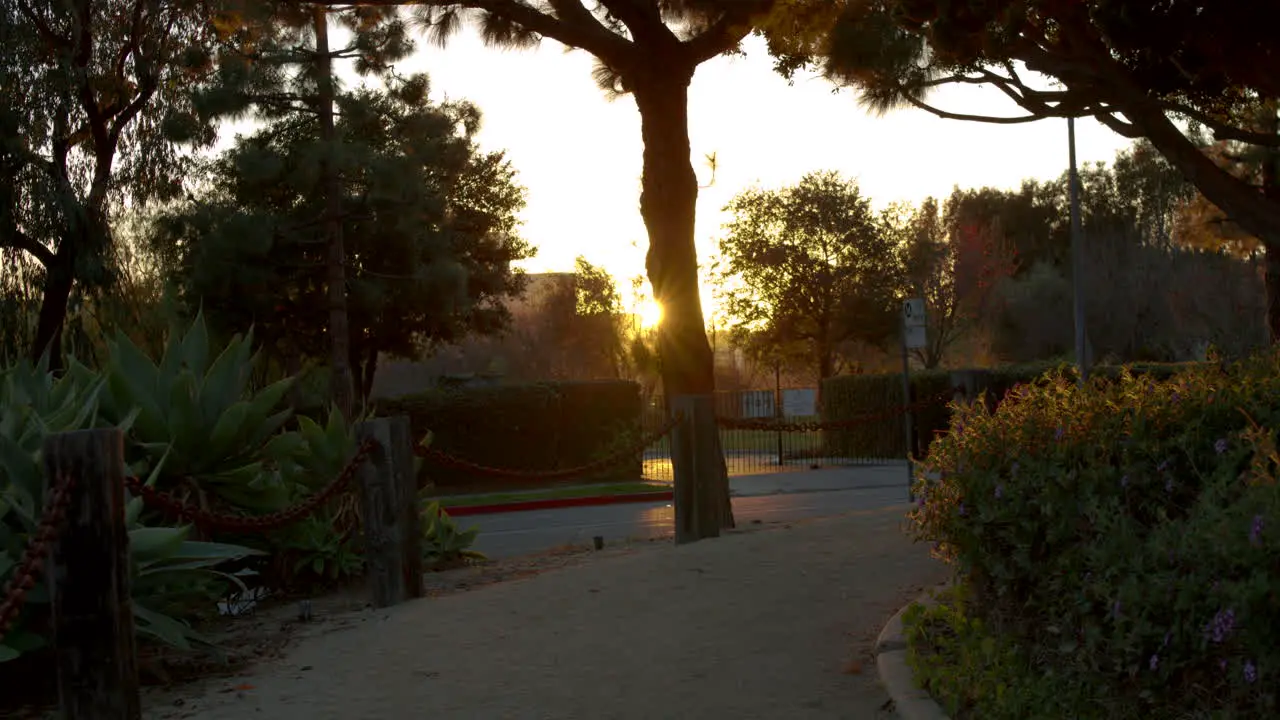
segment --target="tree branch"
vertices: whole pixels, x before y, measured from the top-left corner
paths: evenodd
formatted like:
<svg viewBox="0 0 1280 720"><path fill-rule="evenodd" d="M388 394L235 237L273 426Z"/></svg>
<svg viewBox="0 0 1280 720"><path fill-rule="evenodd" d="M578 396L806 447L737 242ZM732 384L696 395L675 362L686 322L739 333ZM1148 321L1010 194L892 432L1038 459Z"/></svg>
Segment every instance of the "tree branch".
<svg viewBox="0 0 1280 720"><path fill-rule="evenodd" d="M451 7L484 11L517 23L537 35L555 40L569 47L583 49L615 67L621 66L634 56L632 43L605 27L583 6L580 0L551 0L558 14L554 17L520 0L354 0L316 0L315 4L330 6L409 6L416 5L443 8Z"/></svg>
<svg viewBox="0 0 1280 720"><path fill-rule="evenodd" d="M1254 132L1221 122L1211 115L1180 103L1166 101L1163 105L1166 110L1186 117L1203 125L1211 130L1216 140L1232 140L1265 147L1280 147L1280 135Z"/></svg>
<svg viewBox="0 0 1280 720"><path fill-rule="evenodd" d="M50 249L19 230L12 229L0 237L0 247L25 251L35 257L37 261L47 268L53 265L55 259L54 254Z"/></svg>
<svg viewBox="0 0 1280 720"><path fill-rule="evenodd" d="M677 44L678 39L662 19L656 2L641 0L600 0L601 4L614 16L623 23L637 42L644 44L652 43L661 46Z"/></svg>
<svg viewBox="0 0 1280 720"><path fill-rule="evenodd" d="M686 55L695 67L704 62L735 48L752 29L752 19L757 13L766 12L773 6L773 0L738 0L727 9L705 30L682 44Z"/></svg>
<svg viewBox="0 0 1280 720"><path fill-rule="evenodd" d="M1006 117L986 116L956 113L943 110L910 96L903 96L904 100L916 108L923 110L943 119L970 121L1004 125L1019 124L1038 121L1050 116L1034 114L1016 117Z"/></svg>

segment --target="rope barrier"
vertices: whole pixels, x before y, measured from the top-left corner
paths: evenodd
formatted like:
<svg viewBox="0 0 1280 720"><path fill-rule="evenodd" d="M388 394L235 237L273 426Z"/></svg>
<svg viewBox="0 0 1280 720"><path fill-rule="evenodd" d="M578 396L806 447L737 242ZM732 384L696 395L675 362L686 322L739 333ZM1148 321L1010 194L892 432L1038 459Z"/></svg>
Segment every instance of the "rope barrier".
<svg viewBox="0 0 1280 720"><path fill-rule="evenodd" d="M152 488L136 477L128 477L124 481L129 490L143 499L146 504L206 529L230 532L256 531L263 532L281 528L308 516L348 485L359 467L378 445L371 439L363 443L339 475L328 485L292 507L265 515L249 516L214 513L187 503L168 493Z"/></svg>
<svg viewBox="0 0 1280 720"><path fill-rule="evenodd" d="M0 606L0 642L7 635L25 603L29 591L34 587L49 553L49 547L53 545L61 531L75 482L71 477L61 476L55 484L47 500L36 530L30 537L13 575L6 584L0 596L4 598Z"/></svg>
<svg viewBox="0 0 1280 720"><path fill-rule="evenodd" d="M644 452L646 448L671 433L681 420L681 416L675 416L668 420L662 427L623 450L594 462L577 467L550 471L526 471L488 467L452 456L445 453L427 448L415 447L415 453L426 460L445 467L484 477L519 480L562 480L586 477L629 461Z"/></svg>

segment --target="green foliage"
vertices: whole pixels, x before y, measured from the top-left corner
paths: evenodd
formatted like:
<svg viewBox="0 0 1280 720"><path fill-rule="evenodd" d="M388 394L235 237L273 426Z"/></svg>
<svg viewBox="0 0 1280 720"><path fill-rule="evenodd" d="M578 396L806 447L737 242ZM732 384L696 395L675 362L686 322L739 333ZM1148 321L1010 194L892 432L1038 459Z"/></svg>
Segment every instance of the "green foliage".
<svg viewBox="0 0 1280 720"><path fill-rule="evenodd" d="M953 720L985 719L1002 720L1050 720L1060 718L1105 718L1103 708L1092 703L1089 688L1081 686L1068 687L1052 675L1039 674L1018 645L991 632L984 621L973 612L971 593L965 585L958 585L941 592L930 605L912 604L903 615L908 661L918 684L930 693ZM1121 713L1109 716L1132 717Z"/></svg>
<svg viewBox="0 0 1280 720"><path fill-rule="evenodd" d="M129 432L138 416L131 414L116 423L107 420L98 403L107 393L107 379L83 371L71 372L56 380L44 367L23 362L0 371L0 584L6 580L38 524L47 490L40 454L46 435L114 424ZM217 571L217 565L256 553L247 547L187 540L188 527L149 527L139 522L143 501L130 499L126 515L132 559L135 621L138 633L184 650L204 641L185 620L211 608L220 591L241 581ZM30 593L19 623L0 646L0 662L13 659L47 644L48 590L41 580ZM154 485L157 477L152 473L147 482Z"/></svg>
<svg viewBox="0 0 1280 720"><path fill-rule="evenodd" d="M229 335L254 326L267 353L281 359L327 358L331 351L327 271L328 196L335 193L345 251L350 357L362 398L369 393L379 355L417 357L425 347L503 328L509 319L503 300L519 291L522 277L511 265L533 253L518 235L517 215L526 200L509 162L501 152L482 152L475 141L481 114L467 102L431 101L426 76L398 77L389 66L412 50L407 25L395 8L358 7L328 10L328 17L352 30L349 43L324 58L314 48L315 7L244 7L248 23L226 38L220 57L220 83L199 96L204 113L217 116L253 109L266 124L202 168L207 191L169 213L156 224L153 241L187 309L204 305L215 328ZM382 88L366 87L337 95L336 143L327 139L316 85L317 67L331 60L355 59L359 69L380 75Z"/></svg>
<svg viewBox="0 0 1280 720"><path fill-rule="evenodd" d="M902 378L900 374L863 374L837 376L823 381L822 422L836 422L868 417L868 421L843 429L827 431L825 437L830 452L836 456L862 458L900 458L906 455L905 440L900 413L885 415L905 405L902 392ZM944 401L919 411L912 416L918 452L924 452L936 431L945 430L947 423L947 412ZM912 393L915 398L935 397L950 387L950 373L939 371L917 371L911 375Z"/></svg>
<svg viewBox="0 0 1280 720"><path fill-rule="evenodd" d="M382 416L408 414L417 437L432 432L432 449L493 468L531 471L560 469L584 465L616 452L621 437L637 438L640 430L640 398L638 385L628 381L593 381L589 382L554 382L488 387L443 388L431 392L381 402L376 412ZM472 476L448 469L427 467L428 481L443 487L482 483L498 485L504 481ZM641 467L638 460L581 481L620 482L639 479Z"/></svg>
<svg viewBox="0 0 1280 720"><path fill-rule="evenodd" d="M919 505L910 513L916 537L935 543L936 553L954 563L976 593L972 611L997 635L1025 649L1037 675L1052 674L1057 689L1088 687L1099 705L1075 707L1069 716L1180 717L1265 717L1278 712L1274 675L1280 664L1280 624L1276 623L1280 580L1274 560L1280 551L1277 428L1280 423L1280 356L1272 352L1226 367L1213 364L1190 366L1163 382L1122 371L1117 379L1098 378L1081 390L1068 377L1052 375L1015 391L993 412L980 405L956 410L951 432L936 441L915 482ZM1118 707L1136 708L1137 714L1116 713Z"/></svg>
<svg viewBox="0 0 1280 720"><path fill-rule="evenodd" d="M121 333L109 344L110 356L104 372L105 388L101 413L109 422L120 423L131 420L130 445L140 453L141 466L147 471L160 469L161 490L176 490L190 477L201 490L230 505L268 511L287 505L292 498L295 459L306 451L303 438L295 433L279 433L291 414L279 407L293 380L281 380L257 392L250 387L253 358L250 336L233 338L220 353L213 352L203 317L199 316L185 333L173 333L158 364ZM87 376L91 371L79 365L74 373Z"/></svg>
<svg viewBox="0 0 1280 720"><path fill-rule="evenodd" d="M434 569L444 569L487 559L483 553L471 549L478 535L478 528L461 529L460 525L443 509L438 501L433 500L426 503L422 510L422 551L428 567Z"/></svg>
<svg viewBox="0 0 1280 720"><path fill-rule="evenodd" d="M26 354L53 345L55 363L61 359L62 318L71 307L73 292L111 289L121 277L110 220L116 208L177 196L189 158L160 128L164 118L190 110L192 88L206 78L207 67L182 63L178 58L209 43L203 18L205 3L189 0L149 4L74 0L55 3L6 3L0 7L0 88L4 88L0 121L0 174L6 179L0 190L0 265L5 273L21 274L28 290L39 287L46 322L27 328L6 325L5 333L28 334ZM194 146L213 141L207 124L186 137Z"/></svg>
<svg viewBox="0 0 1280 720"><path fill-rule="evenodd" d="M836 345L847 341L882 342L892 334L897 311L895 301L901 277L896 249L871 212L869 200L862 195L856 183L831 171L805 175L797 185L779 190L750 189L736 196L725 209L734 214L719 248L725 266L719 272L726 312L740 340L752 339L754 354L761 358L802 355L811 358L820 381L834 372Z"/></svg>
<svg viewBox="0 0 1280 720"><path fill-rule="evenodd" d="M825 436L831 452L839 456L865 458L899 458L905 456L904 439L900 415L894 411L904 406L901 374L879 374L842 375L827 379L823 384L823 422L835 422L867 417L876 419L845 429L828 431ZM951 422L950 396L943 397L953 386L954 377L950 371L914 370L911 375L913 403L920 403L928 399L934 403L915 410L912 421L916 445L915 454L923 456L937 437L946 433ZM1014 388L1031 383L1054 370L1073 375L1074 368L1047 362L1001 366L990 370L965 370L956 372L976 374L979 383L983 384L986 400L994 410ZM1109 381L1119 378L1123 373L1163 380L1196 365L1191 363L1145 363L1126 366L1103 366L1092 369L1094 377Z"/></svg>

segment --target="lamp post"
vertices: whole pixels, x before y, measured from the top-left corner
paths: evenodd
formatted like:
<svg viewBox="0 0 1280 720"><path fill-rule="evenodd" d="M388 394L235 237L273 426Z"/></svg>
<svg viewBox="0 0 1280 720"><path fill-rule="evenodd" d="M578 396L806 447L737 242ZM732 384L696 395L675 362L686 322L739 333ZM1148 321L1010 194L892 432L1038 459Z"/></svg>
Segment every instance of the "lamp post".
<svg viewBox="0 0 1280 720"><path fill-rule="evenodd" d="M1080 191L1076 160L1075 125L1073 117L1068 117L1069 165L1069 193L1071 236L1072 274L1074 327L1075 336L1074 341L1080 385L1084 384L1088 379L1089 365L1083 291L1082 293L1084 268L1082 224L1080 214Z"/></svg>

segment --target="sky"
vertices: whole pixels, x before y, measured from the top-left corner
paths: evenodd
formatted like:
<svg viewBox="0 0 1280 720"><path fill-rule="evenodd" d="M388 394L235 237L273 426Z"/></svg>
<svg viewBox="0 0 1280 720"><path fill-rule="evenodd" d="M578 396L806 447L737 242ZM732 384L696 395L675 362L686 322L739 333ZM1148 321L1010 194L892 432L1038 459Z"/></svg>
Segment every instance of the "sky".
<svg viewBox="0 0 1280 720"><path fill-rule="evenodd" d="M700 191L696 234L700 263L712 258L726 214L721 210L735 194L751 186L784 187L812 171L833 169L853 178L878 208L897 200L917 202L927 196L946 196L954 186L1012 188L1026 178L1052 179L1066 170L1068 159L1066 120L1055 119L1014 126L943 120L915 109L875 118L861 109L853 92L833 93L834 86L818 76L801 76L791 85L775 73L760 38L748 39L745 57L720 57L700 66L690 90L690 121L693 161L703 185L712 178L703 157L715 152L718 165L714 185ZM413 57L399 64L401 72L428 72L434 99L468 99L481 109L484 121L478 139L485 150L505 150L528 192L522 233L539 251L524 267L531 272L570 271L578 254L611 272L629 297L630 278L642 273L646 236L638 208L642 150L638 110L630 96L610 102L591 80L591 56L547 40L536 50L506 50L485 47L474 30L456 35L444 49L423 41ZM966 87L942 89L930 101L950 111L997 115L1023 114L995 89ZM1090 119L1076 121L1078 162L1107 161L1130 142Z"/></svg>
<svg viewBox="0 0 1280 720"><path fill-rule="evenodd" d="M722 211L734 195L750 187L782 188L812 171L835 170L855 179L875 207L948 195L954 186L1014 188L1027 178L1048 179L1060 176L1069 165L1066 120L1055 119L1011 126L944 120L920 110L900 110L878 118L863 111L852 91L840 91L817 75L800 75L791 83L774 72L762 39L751 37L744 44L745 56L715 58L699 67L689 92L692 161L703 186L713 179L705 157L713 152L718 162L713 184L699 191L696 238L699 261L704 267L712 261L727 214ZM433 101L470 100L484 116L477 140L484 151L504 150L528 196L520 233L538 250L535 257L520 264L527 272L568 272L579 255L616 277L626 308L639 311L647 325L656 321L661 311L651 303L636 305L630 280L643 273L647 239L639 208L642 149L639 114L630 96L610 101L591 79L592 56L547 39L537 49L509 50L485 47L474 29L466 28L441 48L419 37L415 54L397 64L399 74L428 73ZM968 86L940 88L929 102L952 112L1004 116L1024 114L996 89ZM1077 162L1110 162L1130 142L1090 118L1076 121ZM253 120L230 123L217 146L227 148L236 133L251 131ZM713 295L704 278L703 307L710 323L720 324ZM338 71L347 86L361 83L347 68ZM346 34L338 29L334 42L343 43Z"/></svg>

